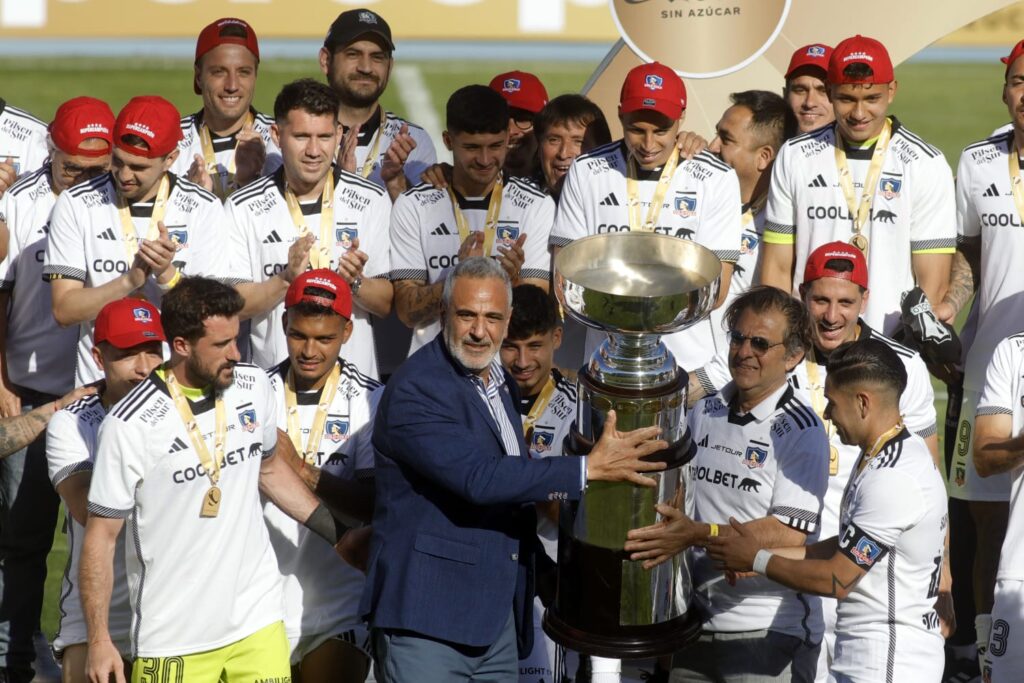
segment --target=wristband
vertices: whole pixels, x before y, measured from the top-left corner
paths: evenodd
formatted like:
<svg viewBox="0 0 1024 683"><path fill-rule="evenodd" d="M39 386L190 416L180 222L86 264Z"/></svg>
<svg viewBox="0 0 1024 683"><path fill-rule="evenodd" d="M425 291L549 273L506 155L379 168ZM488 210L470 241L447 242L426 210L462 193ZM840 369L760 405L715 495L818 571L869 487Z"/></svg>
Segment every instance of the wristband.
<svg viewBox="0 0 1024 683"><path fill-rule="evenodd" d="M773 555L769 550L761 549L756 554L752 564L752 568L755 573L766 577L767 567L769 561Z"/></svg>
<svg viewBox="0 0 1024 683"><path fill-rule="evenodd" d="M307 528L321 537L334 547L349 528L347 526L335 519L328 509L321 503L317 507L310 515L304 523Z"/></svg>
<svg viewBox="0 0 1024 683"><path fill-rule="evenodd" d="M181 270L176 268L175 274L167 283L163 284L157 283L158 288L163 292L169 291L175 287L179 282L182 278Z"/></svg>
<svg viewBox="0 0 1024 683"><path fill-rule="evenodd" d="M711 537L719 537L719 525L715 523L709 523L710 530L708 535Z"/></svg>

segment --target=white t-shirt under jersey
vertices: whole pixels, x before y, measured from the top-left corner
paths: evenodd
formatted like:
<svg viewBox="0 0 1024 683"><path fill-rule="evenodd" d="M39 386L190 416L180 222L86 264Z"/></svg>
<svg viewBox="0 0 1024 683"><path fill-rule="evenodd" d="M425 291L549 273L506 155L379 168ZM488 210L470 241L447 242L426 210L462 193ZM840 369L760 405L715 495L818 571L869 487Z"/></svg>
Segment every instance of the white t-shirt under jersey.
<svg viewBox="0 0 1024 683"><path fill-rule="evenodd" d="M433 284L443 280L447 269L457 264L457 255L462 241L449 194L428 184L421 184L403 193L395 202L391 222L391 281L412 280ZM524 245L525 258L520 273L521 278L548 279L551 267L548 246L555 210L554 201L526 178L506 177L503 182L501 204L491 256L498 256L498 246L512 244L522 234L528 235ZM490 197L464 197L456 193L460 208L472 233L484 229ZM440 323L436 321L414 329L409 355L434 339L440 329Z"/></svg>
<svg viewBox="0 0 1024 683"><path fill-rule="evenodd" d="M740 191L736 173L717 157L706 151L689 160L679 162L655 223L654 232L694 241L709 249L723 262L736 263L740 255L742 229ZM559 201L557 216L550 243L557 248L589 235L629 231L627 183L627 149L621 140L598 148L577 158L570 167ZM680 366L689 370L699 367L714 354L723 337L720 331L715 334L710 316L686 330L661 337ZM660 176L659 171L641 172L638 191L641 215L646 216ZM588 329L586 358L604 337L602 333Z"/></svg>
<svg viewBox="0 0 1024 683"><path fill-rule="evenodd" d="M948 518L945 485L923 440L904 429L858 472L853 473L844 496L840 518L839 551L867 572L838 607L835 656L831 672L857 676L856 680L887 681L938 680L916 677L942 660L943 642L934 605L938 592Z"/></svg>
<svg viewBox="0 0 1024 683"><path fill-rule="evenodd" d="M862 233L869 239L868 262L870 297L863 318L882 334L892 334L900 323L901 295L916 286L910 258L914 254L953 253L955 246L955 211L952 172L940 151L922 140L892 117L892 134L872 202L871 216ZM841 187L835 157L836 129L834 124L786 141L773 165L764 236L764 243L794 245L793 292L802 281L807 258L814 249L833 240L848 242L853 234L853 220ZM858 203L874 147L847 150L848 163Z"/></svg>
<svg viewBox="0 0 1024 683"><path fill-rule="evenodd" d="M170 170L176 175L184 178L195 159L195 155L204 156L200 131L203 119L203 110L182 118L180 122L183 139L178 143L179 155ZM273 122L272 118L253 109L253 130L261 136L265 150L265 162L261 175L267 175L277 170L282 165L281 152L272 139L270 129ZM233 159L237 143L236 134L223 137L216 137L211 134L211 141L222 185L227 178L229 168ZM238 187L230 187L229 191L234 191Z"/></svg>
<svg viewBox="0 0 1024 683"><path fill-rule="evenodd" d="M133 657L170 657L208 651L233 643L284 618L280 574L264 521L259 486L262 459L273 456L277 441L277 406L265 370L243 363L234 367L234 382L222 392L227 422L225 460L218 483L222 496L217 517L200 518L202 503L210 484L184 423L167 391L166 384L157 370L112 407L99 432L96 460L89 495L90 514L126 520L127 573L131 593ZM205 442L212 448L215 430L215 402L208 393L190 405Z"/></svg>
<svg viewBox="0 0 1024 683"><path fill-rule="evenodd" d="M958 238L980 238L981 267L975 303L979 317L975 336L966 353L964 388L968 391L979 392L984 384L986 369L996 346L1003 339L1024 329L1024 281L1019 270L1024 254L1024 222L1013 200L1008 164L1013 144L1013 131L1011 130L965 147L961 155L957 175L956 199Z"/></svg>
<svg viewBox="0 0 1024 683"><path fill-rule="evenodd" d="M55 488L71 476L93 471L99 426L107 414L98 394L83 397L54 414L47 426L46 437L46 456L50 482ZM59 607L61 617L54 645L61 650L70 645L87 642L87 631L79 593L79 566L85 528L67 512L65 524L68 548L68 561L63 575ZM108 615L108 627L111 638L124 657L130 655L129 636L131 621L131 613L125 562L125 538L123 528L118 537L114 552L112 593Z"/></svg>
<svg viewBox="0 0 1024 683"><path fill-rule="evenodd" d="M261 282L284 270L288 261L288 249L301 236L293 221L284 197L284 168L233 193L225 203L229 236L232 277L236 282ZM335 188L333 206L334 226L330 233L331 269L336 270L338 261L358 238L359 248L369 257L362 274L364 279L387 278L390 270L388 227L391 205L386 192L378 186L356 175L335 169ZM269 369L288 357L282 324L283 300L269 311L251 319L252 362ZM346 356L361 372L375 378L378 374L369 314L353 302L353 333L346 347ZM309 229L320 240L321 199L299 204Z"/></svg>
<svg viewBox="0 0 1024 683"><path fill-rule="evenodd" d="M0 161L11 160L16 172L20 176L38 169L49 157L46 139L48 134L47 124L23 110L13 106L0 99Z"/></svg>
<svg viewBox="0 0 1024 683"><path fill-rule="evenodd" d="M116 190L109 173L60 193L53 210L42 275L48 280L71 279L82 282L85 287L98 287L127 273L131 265L116 204ZM197 185L169 173L171 185L163 220L170 238L177 243L177 252L171 261L187 276L196 274L223 280L229 267L224 255L226 242L222 204L216 196ZM91 356L93 320L80 323L75 384L82 385L101 379L102 374ZM138 202L129 206L136 236L146 240L153 208L153 202ZM159 306L163 294L150 276L142 289L145 298Z"/></svg>
<svg viewBox="0 0 1024 683"><path fill-rule="evenodd" d="M1015 334L1003 340L996 346L986 373L984 386L977 410L977 416L1000 414L1006 414L1012 417L1011 429L1007 437L1018 435L1024 430L1024 334ZM997 579L1024 581L1024 492L1024 468L1018 466L1011 473L1011 487L1009 520L999 560Z"/></svg>
<svg viewBox="0 0 1024 683"><path fill-rule="evenodd" d="M53 318L50 285L43 280L43 265L50 226L51 213L57 198L51 187L50 163L46 163L39 169L20 178L0 199L0 215L6 219L9 235L7 256L0 264L0 289L9 292L10 300L7 316L6 351L5 359L8 378L13 384L51 395L63 395L75 386L75 359L78 331L75 327L61 328Z"/></svg>
<svg viewBox="0 0 1024 683"><path fill-rule="evenodd" d="M739 414L731 405L735 397L735 386L730 383L718 394L702 399L688 413L687 420L695 454L688 465L693 483L694 520L727 525L731 516L742 523L771 516L784 524L807 534L810 542L817 538L827 481L828 445L824 428L810 407L785 383L746 414ZM820 599L793 591L763 577L749 578L730 586L704 550L693 549L693 577L697 601L705 618L704 629L714 632L738 632L768 629L795 636L809 643L819 643L822 631Z"/></svg>
<svg viewBox="0 0 1024 683"><path fill-rule="evenodd" d="M340 559L334 549L321 538L284 513L270 501L264 501L264 515L284 584L286 632L291 641L318 635L337 634L358 620L358 605L364 585L364 575ZM341 373L336 391L331 401L316 457L315 466L330 474L348 479L372 476L374 454L370 440L373 416L381 385L340 358ZM285 361L268 372L277 403L277 427L284 432L288 431L285 384L290 362ZM297 400L302 448L306 445L323 389L311 392L298 392Z"/></svg>

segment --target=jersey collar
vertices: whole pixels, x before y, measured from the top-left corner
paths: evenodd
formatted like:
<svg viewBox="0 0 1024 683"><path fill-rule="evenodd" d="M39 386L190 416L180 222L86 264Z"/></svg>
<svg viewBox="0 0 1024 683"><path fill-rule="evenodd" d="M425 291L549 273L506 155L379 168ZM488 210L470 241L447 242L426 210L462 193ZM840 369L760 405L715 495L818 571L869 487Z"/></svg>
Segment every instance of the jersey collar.
<svg viewBox="0 0 1024 683"><path fill-rule="evenodd" d="M215 397L212 392L206 393L204 392L203 397L196 401L188 399L194 416L213 409L215 406ZM149 376L149 380L153 382L160 391L173 403L165 380L156 369Z"/></svg>
<svg viewBox="0 0 1024 683"><path fill-rule="evenodd" d="M740 414L734 405L737 394L735 383L731 381L720 391L729 407L728 419L730 423L742 426L755 422L761 423L768 419L788 401L793 395L793 390L788 381L784 381L782 385L774 392L768 396L746 413Z"/></svg>

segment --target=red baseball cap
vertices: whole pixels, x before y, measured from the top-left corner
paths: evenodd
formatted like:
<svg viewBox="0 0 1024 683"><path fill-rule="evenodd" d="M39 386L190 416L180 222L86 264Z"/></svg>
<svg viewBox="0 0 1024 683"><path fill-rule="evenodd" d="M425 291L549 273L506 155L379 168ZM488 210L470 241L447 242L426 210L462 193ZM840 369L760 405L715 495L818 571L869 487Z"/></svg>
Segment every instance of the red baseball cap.
<svg viewBox="0 0 1024 683"><path fill-rule="evenodd" d="M352 307L352 300L350 286L335 272L328 269L317 269L304 272L292 282L287 291L285 299L285 310L301 302L308 302L320 305L330 309L347 319L351 319ZM333 298L307 292L308 288L319 288L335 294Z"/></svg>
<svg viewBox="0 0 1024 683"><path fill-rule="evenodd" d="M237 44L246 48L255 56L258 63L260 57L257 36L249 23L243 19L227 17L218 19L206 26L199 35L196 46L195 59L196 64L208 52L217 47L224 44Z"/></svg>
<svg viewBox="0 0 1024 683"><path fill-rule="evenodd" d="M247 48L254 56L258 65L260 58L257 36L251 26L245 21L241 19L228 17L219 19L206 26L199 35L196 46L195 57L196 65L204 55L213 49L224 44L236 44ZM201 94L201 90L196 82L194 82L194 94Z"/></svg>
<svg viewBox="0 0 1024 683"><path fill-rule="evenodd" d="M506 101L509 107L521 109L535 114L541 111L548 101L548 94L544 86L537 76L523 71L510 71L495 76L490 82L489 87L500 94Z"/></svg>
<svg viewBox="0 0 1024 683"><path fill-rule="evenodd" d="M48 128L52 140L55 146L64 153L89 157L99 157L110 153L113 142L113 133L115 117L109 105L101 100L89 97L77 97L61 104ZM81 149L81 145L85 140L94 138L107 142L107 149Z"/></svg>
<svg viewBox="0 0 1024 683"><path fill-rule="evenodd" d="M626 114L642 110L651 110L662 114L673 120L679 119L686 106L686 90L682 79L670 68L657 62L634 67L626 76L620 94L619 114Z"/></svg>
<svg viewBox="0 0 1024 683"><path fill-rule="evenodd" d="M181 131L180 114L173 104L159 96L139 96L131 99L122 109L117 117L114 128L114 144L119 148L129 153L148 158L162 157L173 151L183 136ZM146 140L148 148L131 145L124 141L123 136L134 135Z"/></svg>
<svg viewBox="0 0 1024 683"><path fill-rule="evenodd" d="M93 337L95 345L105 341L120 349L126 349L142 344L156 341L163 342L165 337L158 309L148 301L135 298L123 298L106 304L99 313L95 321Z"/></svg>
<svg viewBox="0 0 1024 683"><path fill-rule="evenodd" d="M816 43L804 46L798 49L793 53L787 70L785 74L785 79L788 80L796 70L805 67L814 67L821 70L823 74L827 74L831 55L834 50L829 46L824 44Z"/></svg>
<svg viewBox="0 0 1024 683"><path fill-rule="evenodd" d="M1008 75L1009 70L1012 65L1024 52L1024 40L1021 40L1013 47L1009 55L1006 57L1001 58L1001 62L1006 65L1006 69L1005 74Z"/></svg>
<svg viewBox="0 0 1024 683"><path fill-rule="evenodd" d="M866 289L868 288L868 274L867 265L863 254L860 250L845 242L835 241L821 246L814 250L808 258L805 268L803 283L808 284L820 278L827 277L848 280ZM827 267L827 263L833 260L845 260L852 264L852 270L846 272L834 270Z"/></svg>
<svg viewBox="0 0 1024 683"><path fill-rule="evenodd" d="M829 60L828 73L828 81L834 85L857 84L886 84L894 81L894 72L890 57L884 45L880 41L859 35L841 41L834 49ZM843 75L843 70L852 63L861 63L870 67L873 72L873 76L863 79L852 79Z"/></svg>

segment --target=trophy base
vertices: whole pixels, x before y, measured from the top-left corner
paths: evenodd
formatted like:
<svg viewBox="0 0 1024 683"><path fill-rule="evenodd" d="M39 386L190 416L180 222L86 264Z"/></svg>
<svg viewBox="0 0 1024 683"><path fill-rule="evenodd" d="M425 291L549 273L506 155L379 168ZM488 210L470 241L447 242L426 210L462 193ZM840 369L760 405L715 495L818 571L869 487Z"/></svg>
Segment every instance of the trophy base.
<svg viewBox="0 0 1024 683"><path fill-rule="evenodd" d="M642 627L623 627L613 633L599 634L578 629L561 619L553 609L548 609L544 613L543 624L544 631L556 642L568 648L586 655L619 659L642 659L669 655L688 646L698 639L701 627L701 621L695 610L690 610L685 614L666 622Z"/></svg>

